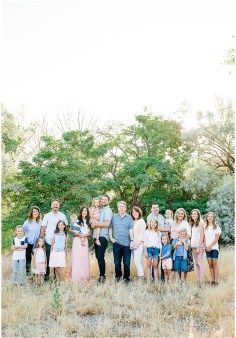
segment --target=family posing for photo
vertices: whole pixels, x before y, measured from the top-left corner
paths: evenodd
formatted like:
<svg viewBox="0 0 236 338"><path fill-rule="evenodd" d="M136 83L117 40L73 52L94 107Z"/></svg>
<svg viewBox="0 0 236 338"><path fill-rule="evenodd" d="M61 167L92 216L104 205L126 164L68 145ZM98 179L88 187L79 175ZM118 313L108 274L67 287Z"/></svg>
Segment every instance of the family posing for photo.
<svg viewBox="0 0 236 338"><path fill-rule="evenodd" d="M106 269L105 254L109 239L112 243L115 269L115 277L116 281L124 280L126 282L130 282L130 265L132 256L136 268L138 279L144 280L143 254L146 258L147 270L147 280L158 282L158 270L159 264L161 269L161 279L167 283L178 278L182 284L186 281L187 273L193 271L195 262L198 285L202 284L204 276L204 269L203 254L205 250L213 286L218 285L219 270L217 262L219 253L218 241L221 233L221 228L216 224L214 212L208 212L204 221L198 209L193 209L188 220L185 210L181 208L177 209L174 216L172 210L166 210L164 218L159 212L159 207L156 203L152 205L151 212L147 218L147 225L143 218L141 209L135 205L131 210L131 216L127 212L126 202L122 201L117 203L117 213L113 214L109 204L110 199L108 195L104 195L100 198L94 198L90 208L84 207L80 209L79 215L73 214L70 217L71 224L69 230L66 215L59 211L60 204L58 200L53 200L51 204L51 211L41 219L40 209L35 206L31 208L28 218L23 225L16 226L16 236L13 240L12 247L13 252L12 259L12 283L17 285L19 273L20 285L25 284L25 271L28 276L33 274L35 283L40 284L49 280L50 270L58 282L66 280L66 271L69 267L69 277L72 282L82 282L90 280L89 251L88 238L93 230L94 249L99 269L99 282L106 282ZM73 239L70 265L67 266L68 240L68 230L71 234Z"/></svg>

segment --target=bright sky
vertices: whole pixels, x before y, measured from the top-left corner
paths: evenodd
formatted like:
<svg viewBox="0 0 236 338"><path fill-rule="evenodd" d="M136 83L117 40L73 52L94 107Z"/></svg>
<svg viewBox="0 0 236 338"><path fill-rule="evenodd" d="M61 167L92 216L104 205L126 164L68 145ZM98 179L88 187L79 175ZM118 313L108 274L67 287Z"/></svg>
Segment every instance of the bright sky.
<svg viewBox="0 0 236 338"><path fill-rule="evenodd" d="M109 120L131 122L135 114L143 111L145 105L156 114L162 114L166 116L180 108L181 102L187 101L192 110L211 110L215 103L215 97L233 97L233 77L228 74L226 67L221 64L224 55L232 45L234 32L233 19L235 19L235 0L130 0L116 1L112 0L56 1L2 1L3 65L4 88L1 102L5 104L6 108L14 113L23 105L27 112L27 119L38 119L44 114L51 123L56 119L56 114L71 111L73 116L80 108L89 118L93 116L103 124Z"/></svg>

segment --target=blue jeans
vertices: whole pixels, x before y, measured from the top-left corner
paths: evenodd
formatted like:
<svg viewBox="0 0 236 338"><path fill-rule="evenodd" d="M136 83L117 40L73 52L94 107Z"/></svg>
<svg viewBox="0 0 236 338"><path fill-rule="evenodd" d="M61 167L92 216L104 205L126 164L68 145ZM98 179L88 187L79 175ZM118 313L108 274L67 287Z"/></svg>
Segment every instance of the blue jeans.
<svg viewBox="0 0 236 338"><path fill-rule="evenodd" d="M95 243L95 240L94 243L95 253L98 263L99 267L100 277L103 276L105 276L106 265L105 262L105 252L108 244L108 240L104 237L99 237L100 244L101 244L100 246Z"/></svg>
<svg viewBox="0 0 236 338"><path fill-rule="evenodd" d="M13 284L17 284L18 279L17 276L19 271L20 277L20 284L24 284L25 280L25 273L26 261L25 259L21 259L19 260L13 260L12 263L12 282Z"/></svg>
<svg viewBox="0 0 236 338"><path fill-rule="evenodd" d="M121 264L123 258L124 272L123 276L126 281L129 281L130 279L130 265L131 255L131 251L129 246L124 246L116 242L113 245L113 252L115 268L115 276L118 280L119 279L122 277L122 273Z"/></svg>

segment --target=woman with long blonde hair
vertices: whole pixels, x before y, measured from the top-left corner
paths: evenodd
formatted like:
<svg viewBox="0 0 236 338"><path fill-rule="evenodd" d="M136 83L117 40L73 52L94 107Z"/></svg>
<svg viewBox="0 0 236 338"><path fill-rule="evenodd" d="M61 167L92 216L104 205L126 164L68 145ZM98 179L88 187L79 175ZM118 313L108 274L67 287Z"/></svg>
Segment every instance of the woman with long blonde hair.
<svg viewBox="0 0 236 338"><path fill-rule="evenodd" d="M197 270L197 272L198 284L201 285L204 275L203 253L204 230L204 229L200 211L197 209L193 209L190 214L189 223L191 227L191 246L193 254L193 256Z"/></svg>
<svg viewBox="0 0 236 338"><path fill-rule="evenodd" d="M171 236L172 242L174 239L178 239L180 231L184 229L186 229L187 235L187 239L191 239L191 228L188 222L187 221L187 214L184 208L178 208L175 213L174 218L174 223L171 228ZM187 264L188 268L186 273L185 271L184 274L185 274L184 278L186 278L187 274L187 272L190 272L194 271L194 266L192 252L191 248L190 247L187 251Z"/></svg>

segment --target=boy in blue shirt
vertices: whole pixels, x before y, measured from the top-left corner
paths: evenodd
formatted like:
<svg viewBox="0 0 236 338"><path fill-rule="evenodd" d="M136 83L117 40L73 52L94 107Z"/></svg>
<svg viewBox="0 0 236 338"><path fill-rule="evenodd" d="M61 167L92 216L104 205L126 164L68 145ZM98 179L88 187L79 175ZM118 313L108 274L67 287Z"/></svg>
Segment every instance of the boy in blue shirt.
<svg viewBox="0 0 236 338"><path fill-rule="evenodd" d="M173 258L173 269L175 273L175 279L178 272L181 282L185 281L187 277L188 268L187 263L187 251L190 245L190 243L187 237L187 230L185 229L181 229L183 230L180 230L178 239L174 239L172 243L173 249L174 249Z"/></svg>

